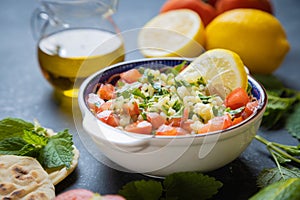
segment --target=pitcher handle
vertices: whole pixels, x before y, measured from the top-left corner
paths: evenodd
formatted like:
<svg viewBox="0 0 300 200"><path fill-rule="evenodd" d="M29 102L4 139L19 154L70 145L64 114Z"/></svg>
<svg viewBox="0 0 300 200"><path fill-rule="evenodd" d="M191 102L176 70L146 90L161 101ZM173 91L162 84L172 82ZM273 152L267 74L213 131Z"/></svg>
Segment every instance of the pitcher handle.
<svg viewBox="0 0 300 200"><path fill-rule="evenodd" d="M34 38L34 39L38 39L43 35L44 35L46 27L48 26L50 17L49 16L47 12L43 9L41 8L36 8L32 14L31 19L31 31Z"/></svg>

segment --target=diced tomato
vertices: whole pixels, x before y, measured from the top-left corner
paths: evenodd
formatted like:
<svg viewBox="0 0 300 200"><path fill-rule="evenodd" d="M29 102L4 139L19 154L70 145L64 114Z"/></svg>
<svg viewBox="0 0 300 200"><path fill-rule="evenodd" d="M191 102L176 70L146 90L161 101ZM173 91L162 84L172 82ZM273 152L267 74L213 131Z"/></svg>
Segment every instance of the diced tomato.
<svg viewBox="0 0 300 200"><path fill-rule="evenodd" d="M244 110L241 115L243 119L245 119L249 117L251 115L252 115L253 112L257 109L258 105L258 101L255 101L251 102L247 103L247 104Z"/></svg>
<svg viewBox="0 0 300 200"><path fill-rule="evenodd" d="M182 119L183 118L169 118L166 122L166 124L174 127L180 127L180 126Z"/></svg>
<svg viewBox="0 0 300 200"><path fill-rule="evenodd" d="M147 113L147 119L152 125L153 129L156 129L162 125L166 122L166 119L162 116L160 114L153 112L149 112L151 113Z"/></svg>
<svg viewBox="0 0 300 200"><path fill-rule="evenodd" d="M149 122L145 120L141 120L143 121L138 121L133 123L126 126L125 129L126 131L131 132L143 134L151 134L152 130L152 124Z"/></svg>
<svg viewBox="0 0 300 200"><path fill-rule="evenodd" d="M200 129L198 131L199 134L221 130L223 130L229 128L231 125L232 127L232 121L229 115L223 115L225 116L216 117L209 120L207 124L206 124Z"/></svg>
<svg viewBox="0 0 300 200"><path fill-rule="evenodd" d="M229 107L234 110L241 107L246 106L246 105L250 100L248 95L246 91L242 88L237 88L231 92L225 99L225 106L228 107Z"/></svg>
<svg viewBox="0 0 300 200"><path fill-rule="evenodd" d="M188 108L184 108L183 112L182 121L186 121L187 120L189 116L189 112Z"/></svg>
<svg viewBox="0 0 300 200"><path fill-rule="evenodd" d="M140 113L140 111L137 103L135 102L129 102L123 105L123 107L124 111L130 115L130 116L139 115Z"/></svg>
<svg viewBox="0 0 300 200"><path fill-rule="evenodd" d="M112 106L112 102L108 101L109 102L106 102L102 104L101 105L100 107L95 110L97 114L98 113L106 110L111 110Z"/></svg>
<svg viewBox="0 0 300 200"><path fill-rule="evenodd" d="M177 136L178 135L187 135L190 133L188 131L182 128L178 127L176 127Z"/></svg>
<svg viewBox="0 0 300 200"><path fill-rule="evenodd" d="M238 124L243 121L243 119L240 115L240 117L237 117L232 120L232 125L234 125Z"/></svg>
<svg viewBox="0 0 300 200"><path fill-rule="evenodd" d="M111 126L115 127L119 126L120 119L118 118L116 114L111 114L108 118L106 123Z"/></svg>
<svg viewBox="0 0 300 200"><path fill-rule="evenodd" d="M109 100L115 98L115 89L113 85L109 84L101 84L100 88L98 89L97 94L101 99L105 100Z"/></svg>
<svg viewBox="0 0 300 200"><path fill-rule="evenodd" d="M162 125L157 129L156 134L156 135L165 136L171 136L182 135L186 135L190 133L186 130L180 127L175 127L168 125L162 124L164 125Z"/></svg>
<svg viewBox="0 0 300 200"><path fill-rule="evenodd" d="M121 79L125 81L127 83L132 83L138 81L138 79L143 75L136 69L132 69L130 70L129 70L120 74Z"/></svg>
<svg viewBox="0 0 300 200"><path fill-rule="evenodd" d="M176 127L175 127L168 125L162 124L164 125L162 125L157 129L156 134L157 135L173 136L177 135L177 132Z"/></svg>
<svg viewBox="0 0 300 200"><path fill-rule="evenodd" d="M119 125L119 118L112 112L114 111L109 110L105 110L99 113L97 113L97 118L104 122L105 123L111 126L115 127Z"/></svg>
<svg viewBox="0 0 300 200"><path fill-rule="evenodd" d="M210 124L206 124L200 128L197 132L198 134L202 134L207 133L213 130L210 130Z"/></svg>
<svg viewBox="0 0 300 200"><path fill-rule="evenodd" d="M190 119L189 119L185 121L182 121L181 124L181 128L182 128L187 131L191 132L192 130L193 129L189 126L193 123L194 123L194 121Z"/></svg>
<svg viewBox="0 0 300 200"><path fill-rule="evenodd" d="M104 110L104 111L97 113L97 118L106 123L106 122L108 118L113 112L113 111L108 110Z"/></svg>

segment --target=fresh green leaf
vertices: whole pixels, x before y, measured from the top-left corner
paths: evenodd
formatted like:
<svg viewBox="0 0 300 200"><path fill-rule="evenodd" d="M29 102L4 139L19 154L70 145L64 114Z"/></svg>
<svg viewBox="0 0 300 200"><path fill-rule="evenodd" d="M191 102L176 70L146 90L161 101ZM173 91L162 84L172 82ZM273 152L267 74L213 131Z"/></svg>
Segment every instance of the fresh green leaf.
<svg viewBox="0 0 300 200"><path fill-rule="evenodd" d="M300 199L300 178L292 178L282 181L276 182L264 188L257 193L248 200L293 200Z"/></svg>
<svg viewBox="0 0 300 200"><path fill-rule="evenodd" d="M291 160L291 159L282 154L279 153L275 151L272 151L272 153L276 158L276 159L280 164L284 164L292 161Z"/></svg>
<svg viewBox="0 0 300 200"><path fill-rule="evenodd" d="M265 169L261 171L257 179L257 185L261 188L263 188L274 183L291 178L300 178L300 169L296 168L288 169L290 168L282 167L281 165L280 169L278 168Z"/></svg>
<svg viewBox="0 0 300 200"><path fill-rule="evenodd" d="M178 65L174 66L173 69L178 73L174 75L176 75L184 69L187 64L187 61L184 61Z"/></svg>
<svg viewBox="0 0 300 200"><path fill-rule="evenodd" d="M164 200L162 199L169 200L197 200L208 199L217 193L218 189L222 187L222 183L209 176L194 172L182 172L178 173L174 173L166 177L162 184L158 181L149 180L149 181L142 180L140 181L134 181L126 184L118 193L123 196L128 200Z"/></svg>
<svg viewBox="0 0 300 200"><path fill-rule="evenodd" d="M132 92L133 95L140 97L143 99L146 99L146 97L141 91L139 88L135 88Z"/></svg>
<svg viewBox="0 0 300 200"><path fill-rule="evenodd" d="M244 105L243 107L238 108L234 110L230 109L231 108L226 108L225 111L229 113L231 115L235 115L241 113L243 113L241 112L245 109Z"/></svg>
<svg viewBox="0 0 300 200"><path fill-rule="evenodd" d="M164 187L166 191L166 199L187 200L185 199L194 200L192 199L198 200L209 199L218 192L218 189L222 187L222 183L219 181L217 181L212 177L207 176L200 173L192 172L181 172L179 173L175 173L167 176L163 183Z"/></svg>
<svg viewBox="0 0 300 200"><path fill-rule="evenodd" d="M22 131L27 130L32 130L34 129L34 125L33 124L20 119L14 118L6 118L0 121L0 141L6 138L17 137L18 137L22 136L24 132Z"/></svg>
<svg viewBox="0 0 300 200"><path fill-rule="evenodd" d="M51 168L67 166L65 167L69 168L70 166L74 155L73 150L73 146L72 137L73 136L68 133L68 130L64 130L49 138L47 145L43 148L38 159L43 166L47 168Z"/></svg>
<svg viewBox="0 0 300 200"><path fill-rule="evenodd" d="M38 159L43 166L47 168L60 167L64 166L69 167L73 159L73 148L72 135L69 134L67 130L59 133L51 137L47 136L46 132L47 130L36 123L34 124L26 122L23 120L15 118L7 118L0 121L0 154L10 155L29 156L33 157Z"/></svg>
<svg viewBox="0 0 300 200"><path fill-rule="evenodd" d="M25 142L22 138L16 137L11 137L13 138L8 138L1 141L0 142L0 156L1 154L5 155L9 155L28 156L35 157L38 155L39 149L36 148L32 145Z"/></svg>
<svg viewBox="0 0 300 200"><path fill-rule="evenodd" d="M298 139L300 139L300 103L297 103L297 104L294 109L293 113L289 116L286 122L286 128L290 134Z"/></svg>
<svg viewBox="0 0 300 200"><path fill-rule="evenodd" d="M38 134L34 131L30 131L24 130L23 139L25 141L29 144L31 144L37 147L43 147L47 144L48 140L48 138L43 135L40 135Z"/></svg>
<svg viewBox="0 0 300 200"><path fill-rule="evenodd" d="M181 108L182 106L182 103L178 100L176 100L172 107L177 113Z"/></svg>
<svg viewBox="0 0 300 200"><path fill-rule="evenodd" d="M155 78L153 74L149 73L147 75L148 82L152 85L154 84L154 78Z"/></svg>
<svg viewBox="0 0 300 200"><path fill-rule="evenodd" d="M252 92L252 86L248 81L247 90L248 91L246 91L249 96L251 96Z"/></svg>
<svg viewBox="0 0 300 200"><path fill-rule="evenodd" d="M198 94L198 96L204 105L205 104L210 103L212 97L213 99L213 96L207 96L200 94Z"/></svg>
<svg viewBox="0 0 300 200"><path fill-rule="evenodd" d="M263 126L268 129L274 127L278 122L286 113L287 115L287 111L290 110L293 104L297 99L294 97L282 97L276 96L268 92L268 102L265 113L264 112L262 123Z"/></svg>
<svg viewBox="0 0 300 200"><path fill-rule="evenodd" d="M119 194L126 198L128 200L156 200L160 199L163 190L160 182L151 180L148 181L142 180L138 181L135 181L128 183L122 187L122 188L119 192Z"/></svg>
<svg viewBox="0 0 300 200"><path fill-rule="evenodd" d="M22 148L27 144L22 138L18 137L10 137L12 138L7 138L1 141L0 142L0 154L7 155L20 155L21 153Z"/></svg>
<svg viewBox="0 0 300 200"><path fill-rule="evenodd" d="M116 91L117 95L118 96L123 96L125 98L129 98L131 96L132 92L133 91L141 86L141 83L137 82L133 82L135 83L129 84L123 85L125 86L120 88Z"/></svg>
<svg viewBox="0 0 300 200"><path fill-rule="evenodd" d="M140 115L142 116L143 120L147 120L147 114L145 112L141 112Z"/></svg>
<svg viewBox="0 0 300 200"><path fill-rule="evenodd" d="M201 77L197 79L197 84L200 85L206 86L207 83L206 82L203 77Z"/></svg>
<svg viewBox="0 0 300 200"><path fill-rule="evenodd" d="M293 108L296 102L300 100L300 92L295 90L284 87L283 83L276 76L272 75L255 75L255 78L260 82L261 82L267 91L268 101L267 107L263 117L262 124L263 127L269 129L273 128L279 124L284 124L284 120L290 118L290 112ZM296 133L291 129L292 134ZM283 123L279 123L279 121L283 121ZM292 136L297 137L297 134ZM291 124L295 125L294 123Z"/></svg>

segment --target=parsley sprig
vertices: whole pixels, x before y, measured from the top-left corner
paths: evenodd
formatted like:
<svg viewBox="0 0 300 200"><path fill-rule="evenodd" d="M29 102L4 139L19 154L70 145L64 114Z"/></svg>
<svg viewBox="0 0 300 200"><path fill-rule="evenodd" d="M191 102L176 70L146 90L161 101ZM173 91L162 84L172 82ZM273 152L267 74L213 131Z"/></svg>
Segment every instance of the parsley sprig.
<svg viewBox="0 0 300 200"><path fill-rule="evenodd" d="M28 156L36 158L40 162L43 167L47 169L52 168L70 167L74 155L73 150L73 146L72 135L66 130L59 132L55 135L49 136L46 129L37 124L33 124L20 119L14 118L7 118L0 121L0 155L9 155Z"/></svg>

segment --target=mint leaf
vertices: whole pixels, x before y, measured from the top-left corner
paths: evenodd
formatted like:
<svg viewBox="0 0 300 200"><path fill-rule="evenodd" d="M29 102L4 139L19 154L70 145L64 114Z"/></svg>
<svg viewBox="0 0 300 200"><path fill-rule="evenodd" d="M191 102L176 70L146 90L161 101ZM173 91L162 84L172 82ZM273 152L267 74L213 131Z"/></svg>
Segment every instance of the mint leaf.
<svg viewBox="0 0 300 200"><path fill-rule="evenodd" d="M300 169L296 168L294 168L290 169L282 166L280 168L276 168L266 169L262 170L258 176L257 181L257 185L262 188L279 181L286 180L290 178L300 178Z"/></svg>
<svg viewBox="0 0 300 200"><path fill-rule="evenodd" d="M69 168L73 159L74 154L73 152L73 148L72 135L68 133L68 130L63 130L65 131L59 132L55 135L49 138L47 145L41 150L40 155L38 159L41 164L46 168L66 167Z"/></svg>
<svg viewBox="0 0 300 200"><path fill-rule="evenodd" d="M267 91L268 101L267 107L263 117L262 124L263 127L268 129L275 128L275 125L286 123L284 120L290 118L290 111L295 107L295 103L299 102L300 98L300 92L292 89L286 88L283 84L276 76L272 75L255 75L255 78L260 82L261 82ZM283 121L283 123L278 123L279 121ZM295 133L292 129L292 134L295 134ZM295 137L300 137L296 134Z"/></svg>
<svg viewBox="0 0 300 200"><path fill-rule="evenodd" d="M15 137L19 137L23 135L23 131L26 130L32 130L34 129L34 125L33 124L20 119L14 118L6 118L0 121L0 141L7 138Z"/></svg>
<svg viewBox="0 0 300 200"><path fill-rule="evenodd" d="M217 193L219 188L221 188L223 184L219 181L217 181L212 177L207 176L200 173L192 172L181 172L179 173L175 173L167 176L163 183L164 187L166 191L166 199L187 200L185 199L194 200L192 199L199 200L208 199Z"/></svg>
<svg viewBox="0 0 300 200"><path fill-rule="evenodd" d="M297 99L296 97L283 97L279 96L276 94L269 91L267 92L268 98L268 102L265 113L264 113L263 117L262 124L264 127L269 129L275 126L279 120L281 120L287 113L290 110Z"/></svg>
<svg viewBox="0 0 300 200"><path fill-rule="evenodd" d="M40 135L34 131L30 131L24 130L23 139L25 141L29 144L31 144L37 147L43 147L47 144L48 140L48 138L43 135Z"/></svg>
<svg viewBox="0 0 300 200"><path fill-rule="evenodd" d="M1 141L0 142L0 156L1 154L6 155L20 155L21 153L22 148L27 144L22 138L16 137L11 137L13 138L8 138Z"/></svg>
<svg viewBox="0 0 300 200"><path fill-rule="evenodd" d="M300 178L292 178L282 181L276 182L266 187L261 190L256 194L249 199L250 200L293 200L300 199Z"/></svg>
<svg viewBox="0 0 300 200"><path fill-rule="evenodd" d="M12 155L25 156L29 156L34 157L38 154L38 150L32 145L31 144L27 144L22 138L16 137L12 137L14 138L8 138L1 141L0 142L0 156L1 154L6 155Z"/></svg>
<svg viewBox="0 0 300 200"><path fill-rule="evenodd" d="M173 200L187 200L185 199L194 200L199 200L208 199L218 192L218 190L223 184L219 181L217 181L213 178L203 174L194 172L181 172L177 173L174 173L166 177L162 184L158 181L152 181L154 180L147 181L143 180L139 181L134 181L126 184L118 193L123 196L128 200L137 200L135 199L144 200L156 200L160 199Z"/></svg>
<svg viewBox="0 0 300 200"><path fill-rule="evenodd" d="M297 103L292 114L289 116L286 122L286 128L290 134L298 139L300 139L300 103Z"/></svg>
<svg viewBox="0 0 300 200"><path fill-rule="evenodd" d="M122 187L122 188L119 192L119 194L126 198L128 200L137 200L135 199L144 200L159 200L162 194L162 186L160 182L151 180L148 181L142 180L139 181L135 181L128 183Z"/></svg>

